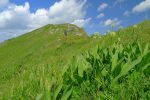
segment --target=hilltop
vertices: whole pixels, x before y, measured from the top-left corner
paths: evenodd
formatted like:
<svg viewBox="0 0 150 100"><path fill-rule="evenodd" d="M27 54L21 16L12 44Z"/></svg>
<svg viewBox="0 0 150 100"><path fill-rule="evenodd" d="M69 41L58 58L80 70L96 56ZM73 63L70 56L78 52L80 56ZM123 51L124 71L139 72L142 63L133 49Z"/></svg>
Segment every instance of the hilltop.
<svg viewBox="0 0 150 100"><path fill-rule="evenodd" d="M121 44L127 44L131 43L138 42L143 45L150 42L150 21L148 20L141 23L122 29L119 30L113 33L111 32L105 35L101 35L100 38L93 38L88 36L86 32L82 29L74 25L70 24L66 24L52 25L50 24L25 34L15 38L10 39L0 44L0 74L1 72L0 81L0 97L4 96L6 98L10 96L9 91L10 93L10 89L17 87L17 85L22 84L24 83L20 83L25 81L25 83L26 83L24 88L29 88L27 87L28 83L28 78L33 77L32 74L35 73L41 73L35 71L39 68L41 72L45 69L48 68L48 70L45 70L44 75L47 75L54 76L50 73L52 70L53 74L57 74L57 73L61 72L63 68L74 57L86 52L87 51L94 48L98 45L101 47L109 47L113 45L114 43L118 42ZM33 92L33 97L36 96L37 91L36 90L34 91L30 91L32 95ZM53 72L54 71L58 70L57 71L59 72ZM35 95L34 94L35 91Z"/></svg>

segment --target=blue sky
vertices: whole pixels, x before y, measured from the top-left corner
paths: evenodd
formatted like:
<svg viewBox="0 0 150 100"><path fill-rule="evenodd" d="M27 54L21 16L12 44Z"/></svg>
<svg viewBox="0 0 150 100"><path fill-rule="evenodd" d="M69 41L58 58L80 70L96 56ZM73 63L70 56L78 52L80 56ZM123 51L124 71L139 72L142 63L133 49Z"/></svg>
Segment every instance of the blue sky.
<svg viewBox="0 0 150 100"><path fill-rule="evenodd" d="M4 41L5 40L19 35L30 31L45 25L49 24L72 23L84 28L88 34L92 34L94 32L99 32L103 34L111 28L111 24L115 24L116 29L118 28L117 27L121 26L125 27L142 21L146 19L150 19L150 0L1 0L0 3L0 41Z"/></svg>
<svg viewBox="0 0 150 100"><path fill-rule="evenodd" d="M133 12L133 8L138 5L143 1L141 0L92 0L93 1L88 3L91 3L91 7L88 8L92 10L89 12L88 12L87 16L91 16L93 20L91 21L95 24L96 24L93 28L92 26L92 31L91 29L87 30L91 33L94 33L92 32L97 31L101 33L105 33L106 31L110 29L111 25L108 25L106 26L100 23L103 22L108 21L108 19L114 20L115 19L119 19L117 20L121 22L115 27L121 26L120 25L125 27L139 22L150 18L150 10L147 8L148 9L141 12L135 11L137 12ZM99 7L97 6L99 6L103 4L104 3L106 3L108 6L104 9L99 12L95 10ZM101 13L105 14L104 15L104 17L100 18L98 18L94 17ZM149 3L149 7L150 9L150 5ZM92 1L90 0L88 0L90 1Z"/></svg>

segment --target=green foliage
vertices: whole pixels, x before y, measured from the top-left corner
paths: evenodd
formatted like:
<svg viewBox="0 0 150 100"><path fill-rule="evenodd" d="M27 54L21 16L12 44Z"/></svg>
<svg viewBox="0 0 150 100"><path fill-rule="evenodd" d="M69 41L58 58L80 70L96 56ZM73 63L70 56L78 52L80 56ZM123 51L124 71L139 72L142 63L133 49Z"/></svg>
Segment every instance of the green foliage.
<svg viewBox="0 0 150 100"><path fill-rule="evenodd" d="M73 99L94 99L98 98L103 99L118 99L122 98L130 99L150 99L149 92L150 94L150 72L145 72L149 67L150 59L147 63L143 61L146 56L149 56L150 50L148 44L144 49L140 50L141 45L137 43L126 45L118 44L118 43L108 48L104 48L98 47L95 49L85 53L72 59L64 68L65 70L58 71L55 66L47 67L42 66L39 68L33 69L29 69L26 73L27 76L29 73L29 79L24 79L26 80L20 82L19 86L13 88L11 94L8 98L16 100L21 98L42 100L45 99L47 100L52 99L56 99L67 100L68 98ZM135 92L132 95L131 92ZM131 50L134 49L135 51Z"/></svg>
<svg viewBox="0 0 150 100"><path fill-rule="evenodd" d="M74 100L108 100L131 100L150 100L150 45L148 44L150 41L148 37L150 36L150 23L146 21L140 24L137 24L136 28L136 32L133 32L133 27L128 27L125 29L120 29L119 31L115 32L115 36L112 36L112 34L108 34L101 36L101 39L94 39L87 36L83 30L74 26L69 26L69 32L70 34L66 37L64 37L63 33L66 28L68 29L68 24L58 25L48 25L42 28L36 30L27 34L21 36L17 38L12 39L0 44L0 74L1 72L0 81L0 99L5 100L48 100L65 100L69 99ZM73 33L79 33L83 35L81 36ZM138 33L138 38L134 36Z"/></svg>

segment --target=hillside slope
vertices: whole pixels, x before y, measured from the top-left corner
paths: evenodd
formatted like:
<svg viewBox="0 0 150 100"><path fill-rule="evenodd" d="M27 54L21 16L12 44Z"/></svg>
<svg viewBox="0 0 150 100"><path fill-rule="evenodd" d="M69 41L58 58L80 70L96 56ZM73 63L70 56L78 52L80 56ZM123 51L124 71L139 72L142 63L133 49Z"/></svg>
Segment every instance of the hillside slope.
<svg viewBox="0 0 150 100"><path fill-rule="evenodd" d="M81 29L74 25L68 24L62 24L60 25L47 25L41 28L28 33L18 37L8 40L3 43L0 44L0 74L1 72L0 79L0 90L2 91L4 87L6 90L7 86L10 86L9 82L11 81L15 81L16 83L17 76L18 78L17 74L27 68L29 68L33 66L37 66L47 64L58 66L62 65L71 57L83 49L83 45L86 45L88 41L88 37L85 31ZM67 36L63 35L66 30ZM4 86L2 85L6 85L6 88L5 86Z"/></svg>
<svg viewBox="0 0 150 100"><path fill-rule="evenodd" d="M0 44L0 74L1 72L0 81L0 95L9 95L9 91L11 87L18 84L22 81L29 77L30 72L25 72L30 69L34 70L37 68L45 67L46 66L50 66L48 67L54 66L58 71L62 69L62 67L66 65L70 59L74 56L76 56L81 53L95 47L98 45L106 47L110 46L116 42L120 41L119 42L124 44L128 43L132 43L135 41L137 41L143 44L150 42L150 21L145 21L135 26L128 27L119 31L115 32L115 35L109 34L104 35L99 38L92 38L87 36L86 32L83 30L74 25L69 24L53 25L47 25L41 28L28 33L23 35L6 41Z"/></svg>
<svg viewBox="0 0 150 100"><path fill-rule="evenodd" d="M112 32L107 33L109 34L104 35L102 39L101 38L102 42L105 42L104 45L106 44L110 44L110 45L117 41L119 40L117 39L121 40L119 42L124 44L125 43L132 43L136 41L137 41L144 44L148 42L150 42L150 20L146 20L142 22L134 25L133 26L129 26L125 28L122 28L115 32L116 33Z"/></svg>

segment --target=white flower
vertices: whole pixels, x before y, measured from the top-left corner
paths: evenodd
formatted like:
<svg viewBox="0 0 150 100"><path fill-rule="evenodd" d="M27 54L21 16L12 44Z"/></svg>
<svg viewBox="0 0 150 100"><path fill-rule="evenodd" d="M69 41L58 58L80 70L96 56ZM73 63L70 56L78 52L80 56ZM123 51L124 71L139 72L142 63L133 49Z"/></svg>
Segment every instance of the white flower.
<svg viewBox="0 0 150 100"><path fill-rule="evenodd" d="M117 34L114 32L109 33L113 36L115 36Z"/></svg>
<svg viewBox="0 0 150 100"><path fill-rule="evenodd" d="M100 35L99 38L102 38Z"/></svg>
<svg viewBox="0 0 150 100"><path fill-rule="evenodd" d="M96 36L93 36L94 39L96 39Z"/></svg>
<svg viewBox="0 0 150 100"><path fill-rule="evenodd" d="M137 25L132 26L135 28L137 28Z"/></svg>

